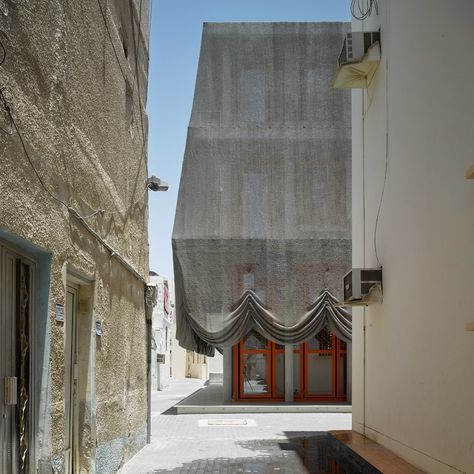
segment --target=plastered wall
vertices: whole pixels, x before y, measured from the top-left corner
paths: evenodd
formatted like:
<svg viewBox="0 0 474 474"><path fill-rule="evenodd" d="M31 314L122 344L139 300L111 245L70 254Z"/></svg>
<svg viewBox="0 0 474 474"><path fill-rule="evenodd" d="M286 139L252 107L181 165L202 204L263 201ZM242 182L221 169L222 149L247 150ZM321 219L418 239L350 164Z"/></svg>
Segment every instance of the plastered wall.
<svg viewBox="0 0 474 474"><path fill-rule="evenodd" d="M474 332L466 332L466 323L474 319L472 308L474 253L474 183L463 178L466 171L473 163L474 134L473 107L471 46L473 34L474 5L469 1L381 1L378 14L362 24L354 21L354 30L382 29L382 61L369 91L353 91L353 267L383 265L383 303L353 311L353 428L386 446L428 473L474 473L474 414L472 407L474 388L471 366L474 359ZM388 162L386 183L376 237L379 263L374 250L374 228L382 190L387 155Z"/></svg>
<svg viewBox="0 0 474 474"><path fill-rule="evenodd" d="M55 305L65 305L65 283L71 269L89 279L92 306L85 331L93 352L85 352L90 365L83 367L87 393L80 413L89 412L80 427L88 437L89 450L82 458L81 472L112 472L144 445L146 432L146 345L143 283L125 268L68 210L69 205L85 218L86 223L144 276L148 275L146 159L147 118L145 113L148 61L148 0L64 2L56 0L20 1L1 2L0 39L6 51L5 61L0 69L0 83L32 163L28 161L17 130L13 128L4 106L0 106L0 229L16 241L30 243L50 255L49 280L38 281L48 299L48 323L39 329L49 358L38 370L38 383L45 388L36 403L45 407L38 422L41 436L37 436L37 459L31 461L40 472L62 472L64 465L64 324L55 320ZM102 336L95 336L95 321L101 321ZM49 266L47 258L38 263Z"/></svg>

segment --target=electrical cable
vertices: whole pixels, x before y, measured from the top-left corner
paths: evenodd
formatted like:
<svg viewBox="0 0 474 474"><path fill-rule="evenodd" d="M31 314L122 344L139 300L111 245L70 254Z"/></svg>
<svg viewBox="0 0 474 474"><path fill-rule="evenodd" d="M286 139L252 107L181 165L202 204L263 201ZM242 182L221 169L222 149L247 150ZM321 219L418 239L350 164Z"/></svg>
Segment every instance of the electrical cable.
<svg viewBox="0 0 474 474"><path fill-rule="evenodd" d="M389 155L389 121L388 116L389 112L388 93L388 60L386 57L386 76L385 80L386 84L386 129L385 152L385 167L383 184L380 198L376 217L374 231L374 250L376 259L379 266L381 265L378 255L377 246L377 233L380 214L383 201L387 178Z"/></svg>
<svg viewBox="0 0 474 474"><path fill-rule="evenodd" d="M142 145L144 148L145 138L144 123L143 118L142 111L144 107L141 100L141 92L139 79L138 60L138 53L140 45L140 36L142 16L142 0L140 0L139 9L139 17L137 33L137 42L135 42L135 35L133 31L133 36L135 55L135 70L134 83L132 86L132 90L136 81L139 102L140 108L140 115L142 138ZM131 11L132 29L133 30L133 14Z"/></svg>
<svg viewBox="0 0 474 474"><path fill-rule="evenodd" d="M43 179L39 173L28 151L22 134L15 120L11 111L11 108L5 98L4 93L4 88L0 88L0 100L9 117L11 123L18 136L24 153L26 158L38 180L43 188L50 197L70 211L73 210L82 220L91 218L97 215L110 214L114 214L121 211L109 211L99 208L92 213L86 216L82 216L73 208L67 203L58 198L46 185ZM144 196L148 190L145 182L145 188L143 193L133 202L129 205L128 209L130 209L138 203Z"/></svg>
<svg viewBox="0 0 474 474"><path fill-rule="evenodd" d="M106 12L104 11L101 3L100 0L96 0L99 7L101 15L103 19L108 36L114 52L115 57L119 67L124 80L124 81L128 81L127 80L126 76L122 68L117 51L116 50L108 25L107 21Z"/></svg>
<svg viewBox="0 0 474 474"><path fill-rule="evenodd" d="M11 117L9 118L10 122L8 130L2 127L0 127L0 131L1 130L8 135L13 135L13 125ZM2 42L0 40L0 48L3 54L2 58L0 62L0 67L5 62L6 56L6 50ZM0 88L0 93L2 93L2 98L3 96L3 92L4 88ZM4 103L3 97L2 99L2 103Z"/></svg>
<svg viewBox="0 0 474 474"><path fill-rule="evenodd" d="M25 155L38 180L43 188L52 199L66 208L68 212L80 222L86 229L92 235L109 251L111 257L116 259L131 273L142 282L146 284L146 279L125 259L98 234L85 220L85 219L100 213L104 213L105 211L101 209L97 209L94 213L87 216L82 216L72 207L65 202L55 196L48 188L39 174L28 152L22 135L12 115L10 107L5 99L3 92L4 88L0 88L0 100L11 119L13 126L17 133L19 138Z"/></svg>
<svg viewBox="0 0 474 474"><path fill-rule="evenodd" d="M148 190L148 186L146 185L145 184L145 188L142 194L134 201L130 204L128 208L129 210L135 206L135 205L141 201L146 194ZM122 212L119 210L111 211L107 211L99 210L103 213L105 213L108 215L112 215L117 214Z"/></svg>
<svg viewBox="0 0 474 474"><path fill-rule="evenodd" d="M141 98L141 94L138 73L138 54L140 35L140 31L142 15L142 0L140 0L139 8L140 12L139 14L138 33L137 31L138 39L138 46L135 40L135 35L133 31L133 36L135 55L135 74L132 85L132 89L133 91L136 81L140 110L141 134L142 136L142 145L140 153L140 162L144 155L146 141L146 137L143 116L144 107ZM107 21L107 17L100 0L97 1L100 11L108 36L110 42L118 65L120 69L124 81L127 82L126 76L122 68L117 51L114 44L113 40ZM130 15L132 22L132 31L133 29L133 11L131 7ZM113 214L120 211L111 211L107 214ZM138 201L136 201L130 205L130 207L134 206Z"/></svg>
<svg viewBox="0 0 474 474"><path fill-rule="evenodd" d="M378 16L378 0L351 0L351 13L354 18L360 21L362 21L366 19L372 15L373 9ZM356 7L358 12L356 12Z"/></svg>
<svg viewBox="0 0 474 474"><path fill-rule="evenodd" d="M14 128L17 133L25 155L38 180L43 188L52 199L67 208L69 208L68 204L58 198L48 189L30 157L25 143L22 134L19 129L13 116L11 109L4 96L4 87L0 91L0 99L9 117Z"/></svg>
<svg viewBox="0 0 474 474"><path fill-rule="evenodd" d="M0 48L2 52L2 59L0 61L0 67L5 62L6 56L6 50L2 42L0 40Z"/></svg>

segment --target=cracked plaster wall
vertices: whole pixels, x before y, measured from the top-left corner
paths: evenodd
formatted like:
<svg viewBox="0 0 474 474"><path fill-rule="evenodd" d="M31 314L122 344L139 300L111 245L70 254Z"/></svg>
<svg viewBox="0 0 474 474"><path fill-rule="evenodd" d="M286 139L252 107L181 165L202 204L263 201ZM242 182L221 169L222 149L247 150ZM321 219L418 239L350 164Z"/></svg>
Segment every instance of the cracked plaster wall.
<svg viewBox="0 0 474 474"><path fill-rule="evenodd" d="M143 275L148 275L147 196L146 191L147 165L146 148L147 118L145 110L148 67L149 2L145 0L100 1L107 23L110 39L97 1L66 2L57 0L0 0L0 39L6 50L6 59L0 70L0 84L32 161L45 185L54 196L76 209L82 215L89 215L99 208L106 211L87 219L88 224ZM64 325L54 320L55 304L65 304L65 267L70 267L93 280L93 319L102 321L103 335L96 338L95 379L95 393L91 402L96 412L96 446L121 445L113 460L101 459L101 473L112 472L145 444L142 434L146 425L146 339L143 284L115 260L111 260L110 254L67 210L43 189L22 148L18 134L12 128L4 108L0 107L0 229L8 234L25 240L51 254L48 315L48 328L42 328L45 341L50 341L49 360L41 374L41 384L46 387L46 410L39 421L36 445L38 469L45 472L61 472L64 468ZM83 472L95 470L94 460L89 460L90 464Z"/></svg>

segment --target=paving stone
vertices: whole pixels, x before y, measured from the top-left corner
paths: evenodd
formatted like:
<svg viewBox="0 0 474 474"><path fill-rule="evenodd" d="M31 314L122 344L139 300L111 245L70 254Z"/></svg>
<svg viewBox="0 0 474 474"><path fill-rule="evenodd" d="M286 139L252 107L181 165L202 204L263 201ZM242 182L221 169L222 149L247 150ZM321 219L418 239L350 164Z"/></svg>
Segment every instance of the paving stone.
<svg viewBox="0 0 474 474"><path fill-rule="evenodd" d="M300 414L285 413L235 414L178 415L170 408L182 398L196 390L202 383L194 381L183 381L172 385L169 389L153 394L152 441L122 468L121 474L170 473L209 474L217 473L222 474L248 473L253 474L275 474L334 473L327 459L331 448L322 440L327 430L342 430L351 428L351 415L340 413L326 414L322 413ZM199 420L212 420L251 419L255 421L254 425L229 425L223 424L199 426ZM323 470L315 470L318 462L322 460ZM351 473L340 468L339 474Z"/></svg>

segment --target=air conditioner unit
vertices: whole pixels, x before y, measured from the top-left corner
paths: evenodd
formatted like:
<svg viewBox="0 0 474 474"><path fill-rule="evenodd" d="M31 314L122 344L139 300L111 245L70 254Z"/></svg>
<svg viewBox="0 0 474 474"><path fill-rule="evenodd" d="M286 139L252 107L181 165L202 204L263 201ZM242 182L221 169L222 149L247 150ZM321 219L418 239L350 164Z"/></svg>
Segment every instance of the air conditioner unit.
<svg viewBox="0 0 474 474"><path fill-rule="evenodd" d="M361 61L372 45L376 42L380 42L380 31L373 31L371 32L357 32L347 33L344 40L343 47L338 60L339 67L349 63Z"/></svg>
<svg viewBox="0 0 474 474"><path fill-rule="evenodd" d="M338 59L338 69L333 82L333 88L368 88L374 76L380 61L380 30L369 32L354 32L346 34L344 40L343 47Z"/></svg>
<svg viewBox="0 0 474 474"><path fill-rule="evenodd" d="M382 269L360 268L354 268L344 276L344 305L350 306L363 305L367 305L374 302L380 301L382 286Z"/></svg>

